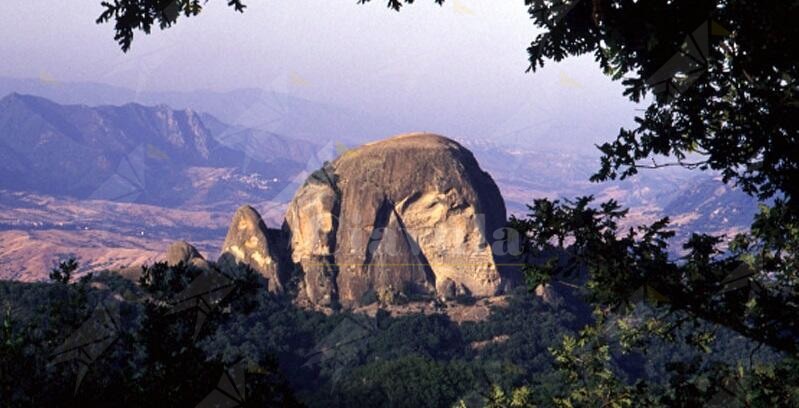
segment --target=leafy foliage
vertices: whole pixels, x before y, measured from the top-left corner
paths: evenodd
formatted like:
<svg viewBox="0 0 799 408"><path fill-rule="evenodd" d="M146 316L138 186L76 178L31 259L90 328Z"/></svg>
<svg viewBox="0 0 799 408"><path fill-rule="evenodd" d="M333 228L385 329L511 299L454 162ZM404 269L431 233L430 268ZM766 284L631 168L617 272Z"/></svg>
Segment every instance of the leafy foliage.
<svg viewBox="0 0 799 408"><path fill-rule="evenodd" d="M497 307L488 320L457 325L444 314L393 316L382 310L374 320L344 312L330 316L294 307L289 300L271 295L261 286L252 287L252 270L229 271L238 289L209 312L195 340L196 310L172 313L173 299L195 280L201 271L184 265L156 264L143 269L138 285L111 273L101 273L69 284L0 282L0 297L6 310L0 335L3 406L32 405L65 406L88 404L123 396L129 405L141 406L155 399L174 405L194 405L214 388L225 370L243 360L249 368L246 382L248 389L247 402L259 407L293 404L292 394L310 406L349 406L362 403L381 406L448 406L465 399L481 405L494 383L505 388L521 386L533 375L545 382L553 362L546 350L585 318L573 315L578 312L564 306L550 306L522 291L511 296L506 307ZM119 333L113 344L88 365L88 372L75 393L75 382L82 364L75 362L52 363L55 351L92 316L102 302L117 306ZM347 335L354 320L371 327L365 335L348 341L332 357L316 361L310 356L336 333Z"/></svg>
<svg viewBox="0 0 799 408"><path fill-rule="evenodd" d="M0 298L4 299L5 314L0 332L0 362L2 385L0 400L4 406L101 406L112 400L123 406L146 406L156 402L172 406L194 406L213 390L231 364L209 355L202 347L203 340L228 318L224 310L243 312L248 304L246 289L208 313L200 338L194 339L195 313L173 313L165 299L188 286L175 284L183 274L195 275L199 272L179 264L175 269L158 263L143 271L145 285L139 287L114 274L105 273L73 283L38 284L4 283L0 286ZM247 367L243 406L298 406L272 358L252 359L247 356L238 356L236 361L244 361ZM58 359L62 352L73 347L83 351L74 358ZM241 276L244 287L251 271L243 270ZM104 347L94 348L97 342L109 340Z"/></svg>
<svg viewBox="0 0 799 408"><path fill-rule="evenodd" d="M799 4L746 1L659 1L637 2L606 0L589 2L527 1L536 24L544 30L529 47L531 71L542 67L547 59L560 60L569 56L592 53L602 69L625 85L625 95L635 102L646 101L650 104L634 129L622 129L615 141L601 145L602 167L591 179L596 181L633 176L641 169L673 165L719 171L726 182L734 182L759 199L773 199L771 207L763 206L749 232L735 237L725 251L723 237L693 235L683 246L686 256L672 260L667 251L670 236L667 219L624 232L617 228L623 213L613 201L590 209L590 197L564 203L543 200L533 205L530 220L516 220L516 225L530 236L528 256L539 257L558 250L568 253L569 262L539 262L528 270L532 281L544 281L577 271L587 274L587 298L603 310L627 315L644 300L661 313L641 323L623 327L623 345L651 341L652 337L675 341L673 334L688 324L700 327L699 320L716 323L783 354L777 365L736 370L728 364L701 365L687 359L671 365L675 375L659 403L685 406L709 401L753 406L754 400L766 405L793 406L797 390L793 383L765 374L778 367L792 366L799 354L799 328L797 324L797 245L799 166L797 107L797 50L787 46L797 34L797 27L786 22L799 14ZM701 330L687 334L686 342L708 352L714 333ZM759 384L774 400L759 400L759 390L746 385L767 379ZM663 157L673 158L675 162L657 163Z"/></svg>
<svg viewBox="0 0 799 408"><path fill-rule="evenodd" d="M146 34L150 34L154 25L163 30L173 26L181 15L188 18L199 15L203 8L203 4L208 1L192 0L108 0L101 3L104 10L96 20L97 24L113 22L115 33L114 38L125 53L131 48L136 30ZM398 12L404 4L412 4L415 0L388 0L387 6ZM228 5L238 12L244 12L246 6L242 0L226 0ZM439 5L443 4L445 0L433 0ZM367 3L372 0L358 0L360 4Z"/></svg>
<svg viewBox="0 0 799 408"><path fill-rule="evenodd" d="M799 14L797 3L767 3L745 0L725 1L693 0L632 2L623 0L599 0L591 2L547 1L527 1L536 25L545 29L533 42L529 50L532 71L544 65L545 59L560 60L568 56L592 53L602 69L615 79L623 80L626 95L638 103L650 92L655 96L635 130L621 130L616 142L602 144L603 164L595 180L633 175L641 168L652 167L639 161L661 155L677 158L677 164L720 170L726 180L734 180L747 191L765 198L780 192L791 198L795 192L797 146L794 137L799 129L797 119L797 50L789 45L799 32L789 21ZM699 157L698 162L687 163L691 155Z"/></svg>
<svg viewBox="0 0 799 408"><path fill-rule="evenodd" d="M604 325L603 315L599 312L596 324L589 325L582 329L577 337L565 336L560 346L551 349L554 358L564 382L569 384L560 395L556 394L552 399L553 405L561 407L588 406L626 407L637 406L645 406L650 404L645 383L639 382L634 386L629 386L620 380L610 364L612 355L609 344L605 341L601 331Z"/></svg>
<svg viewBox="0 0 799 408"><path fill-rule="evenodd" d="M58 282L64 284L68 284L72 276L77 270L79 266L77 262L73 257L64 261L59 262L58 267L52 269L49 276L51 281Z"/></svg>
<svg viewBox="0 0 799 408"><path fill-rule="evenodd" d="M623 331L617 318L594 318L559 285L558 296L563 299L547 303L523 290L516 291L484 321L454 324L445 314L393 316L382 310L374 319L342 312L330 316L293 307L289 300L271 295L260 286L253 287L252 270L229 271L238 290L208 312L206 321L195 340L196 310L171 313L172 298L190 286L200 271L181 265L157 264L144 269L138 285L106 272L71 284L0 283L0 298L4 299L6 312L0 339L4 406L39 404L63 406L91 404L123 395L130 405L144 405L156 398L174 405L193 405L210 392L226 369L242 361L247 364L247 403L256 406L278 406L296 404L292 396L310 406L452 406L460 401L469 406L551 406L557 401L575 404L601 396L608 401L623 401L643 395L643 391L629 384L630 378L651 381L652 398L665 398L669 378L684 389L705 373L705 364L675 368L680 374L648 371L665 366L671 361L689 361L697 356L682 349L652 343L635 335L637 321L630 321ZM114 298L118 309L119 336L111 346L88 366L88 372L75 394L75 380L81 365L77 363L52 364L53 352L90 317L100 303ZM764 365L756 378L748 375L737 380L747 384L771 384L772 390L751 398L784 398L787 390L773 387L771 380L791 367ZM721 331L711 346L731 352L727 354L711 353L719 361L741 361L750 355L753 345L734 349L735 339ZM312 358L319 345L333 346L336 352L317 362ZM626 336L631 341L626 349L607 345L613 338ZM350 338L354 321L369 328L365 334ZM644 363L634 350L648 347L659 351L647 353ZM764 361L759 353L756 363Z"/></svg>
<svg viewBox="0 0 799 408"><path fill-rule="evenodd" d="M149 35L153 26L157 26L162 30L171 27L181 15L188 17L199 15L203 7L199 0L110 0L101 2L104 9L95 22L100 23L114 22L115 38L123 51L129 51L134 37L135 30L139 30ZM241 0L228 0L228 5L232 7L239 12L243 12L246 7Z"/></svg>
<svg viewBox="0 0 799 408"><path fill-rule="evenodd" d="M430 360L422 357L411 355L385 361L377 361L356 369L338 385L338 392L335 398L341 400L336 402L336 406L374 406L397 407L435 407L450 406L472 388L476 380L474 371L476 367L465 362L456 360L452 362Z"/></svg>
<svg viewBox="0 0 799 408"><path fill-rule="evenodd" d="M667 228L668 218L650 225L619 231L618 221L625 214L615 202L607 202L596 208L590 207L591 197L582 197L573 203L544 200L536 200L528 220L513 219L512 224L526 235L525 251L532 258L559 250L569 255L566 262L545 262L531 265L528 272L536 283L559 276L587 273L586 289L589 301L617 311L628 309L640 300L647 300L672 312L682 311L699 318L725 326L747 337L782 351L795 354L799 345L799 327L795 326L798 300L792 271L777 275L765 273L756 274L750 266L741 260L742 244L738 244L738 253L722 254L718 247L720 239L704 235L694 235L683 245L687 253L682 259L671 259L668 249L668 239L674 235ZM759 216L759 225L767 223L768 211ZM747 241L743 235L738 241Z"/></svg>

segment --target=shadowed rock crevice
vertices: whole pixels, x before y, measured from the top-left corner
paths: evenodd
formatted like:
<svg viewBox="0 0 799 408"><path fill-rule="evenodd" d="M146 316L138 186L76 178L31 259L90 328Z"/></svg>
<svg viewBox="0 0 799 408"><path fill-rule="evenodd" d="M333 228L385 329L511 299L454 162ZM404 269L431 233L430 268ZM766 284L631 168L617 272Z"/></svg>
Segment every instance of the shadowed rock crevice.
<svg viewBox="0 0 799 408"><path fill-rule="evenodd" d="M423 276L424 282L423 286L418 286L415 282L411 281L406 283L406 288L413 293L427 293L434 294L436 285L435 276L432 269L432 266L414 237L409 234L406 226L400 214L393 207L393 214L396 219L399 232L402 236L409 247L411 256L420 267L421 276Z"/></svg>
<svg viewBox="0 0 799 408"><path fill-rule="evenodd" d="M384 227L375 230L378 239L369 243L370 262L366 264L367 275L368 279L366 292L373 291L378 294L387 294L393 298L400 296L434 295L435 281L426 258L414 240L407 232L400 216L391 206L388 210L388 219Z"/></svg>
<svg viewBox="0 0 799 408"><path fill-rule="evenodd" d="M383 238L387 226L394 210L394 205L389 199L384 198L382 203L376 213L372 226L372 230L370 234L369 239L364 256L364 264L367 268L372 262L373 254Z"/></svg>

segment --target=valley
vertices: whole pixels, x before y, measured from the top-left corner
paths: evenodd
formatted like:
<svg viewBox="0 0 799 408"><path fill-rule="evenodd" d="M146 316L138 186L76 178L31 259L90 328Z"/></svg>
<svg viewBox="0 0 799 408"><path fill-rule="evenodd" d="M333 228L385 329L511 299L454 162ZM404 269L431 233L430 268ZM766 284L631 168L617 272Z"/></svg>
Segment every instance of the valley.
<svg viewBox="0 0 799 408"><path fill-rule="evenodd" d="M16 152L12 159L0 163L0 237L6 245L0 246L0 277L29 281L46 280L50 268L66 257L76 257L81 265L80 273L150 264L160 259L168 243L180 239L193 242L204 255L214 259L220 252L226 228L237 206L249 203L259 212L270 228L280 228L289 202L308 176L324 163L357 146L357 142L316 141L278 135L271 131L224 123L211 114L172 109L164 105L149 107L141 105L107 106L61 105L40 97L12 94L0 100L0 140L5 152ZM461 144L472 151L481 167L492 176L500 190L509 216L525 217L528 204L538 198L569 198L592 194L598 202L613 198L631 209L625 222L632 226L670 215L678 234L675 240L685 240L687 231L732 235L745 230L756 210L756 201L710 175L676 170L643 173L631 179L599 184L587 181L598 165L597 155L505 145L488 140L461 140Z"/></svg>

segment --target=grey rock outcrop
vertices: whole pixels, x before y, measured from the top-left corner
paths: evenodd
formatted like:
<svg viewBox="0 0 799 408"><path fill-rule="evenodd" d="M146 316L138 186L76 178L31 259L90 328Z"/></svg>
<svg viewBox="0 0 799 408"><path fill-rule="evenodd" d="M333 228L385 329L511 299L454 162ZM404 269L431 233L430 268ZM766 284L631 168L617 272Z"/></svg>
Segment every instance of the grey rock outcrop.
<svg viewBox="0 0 799 408"><path fill-rule="evenodd" d="M197 267L204 270L210 268L209 265L196 248L187 242L180 240L172 243L168 248L165 255L165 260L168 266L175 266L181 263L185 265Z"/></svg>
<svg viewBox="0 0 799 408"><path fill-rule="evenodd" d="M504 203L496 185L488 174L482 171L471 153L456 142L438 135L417 133L398 136L350 150L310 176L288 207L284 227L289 235L292 261L300 266L304 274L301 291L313 304L355 307L390 289L406 295L447 293L455 290L478 296L491 296L502 290L504 278L490 244L494 232L504 226L506 214Z"/></svg>
<svg viewBox="0 0 799 408"><path fill-rule="evenodd" d="M166 263L170 266L174 266L182 262L188 264L193 259L198 258L202 258L201 256L194 246L185 241L174 241L168 248L165 257Z"/></svg>
<svg viewBox="0 0 799 408"><path fill-rule="evenodd" d="M219 264L225 266L240 264L247 265L267 279L268 289L272 292L280 293L284 291L285 278L281 261L280 246L274 233L267 228L259 213L248 204L237 209L230 226L222 248L222 254L219 259Z"/></svg>

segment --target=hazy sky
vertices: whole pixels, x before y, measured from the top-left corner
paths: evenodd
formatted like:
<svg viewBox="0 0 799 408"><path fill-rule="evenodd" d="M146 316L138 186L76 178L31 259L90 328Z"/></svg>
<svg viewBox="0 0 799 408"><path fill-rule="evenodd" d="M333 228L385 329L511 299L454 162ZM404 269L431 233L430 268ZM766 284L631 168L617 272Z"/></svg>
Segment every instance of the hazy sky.
<svg viewBox="0 0 799 408"><path fill-rule="evenodd" d="M578 142L608 140L633 119L636 107L621 96L621 87L604 76L590 57L571 59L534 74L527 73L527 47L536 34L522 0L450 0L441 8L429 0L421 0L397 13L387 9L383 0L359 6L355 0L248 0L244 15L227 8L225 0L210 0L201 16L182 20L172 29L147 36L137 34L132 50L124 55L113 40L112 25L93 22L101 10L100 0L61 1L47 0L3 0L0 5L0 76L97 82L144 90L170 90L258 88L279 90L310 99L391 118L404 129L436 131L445 135L574 146Z"/></svg>

